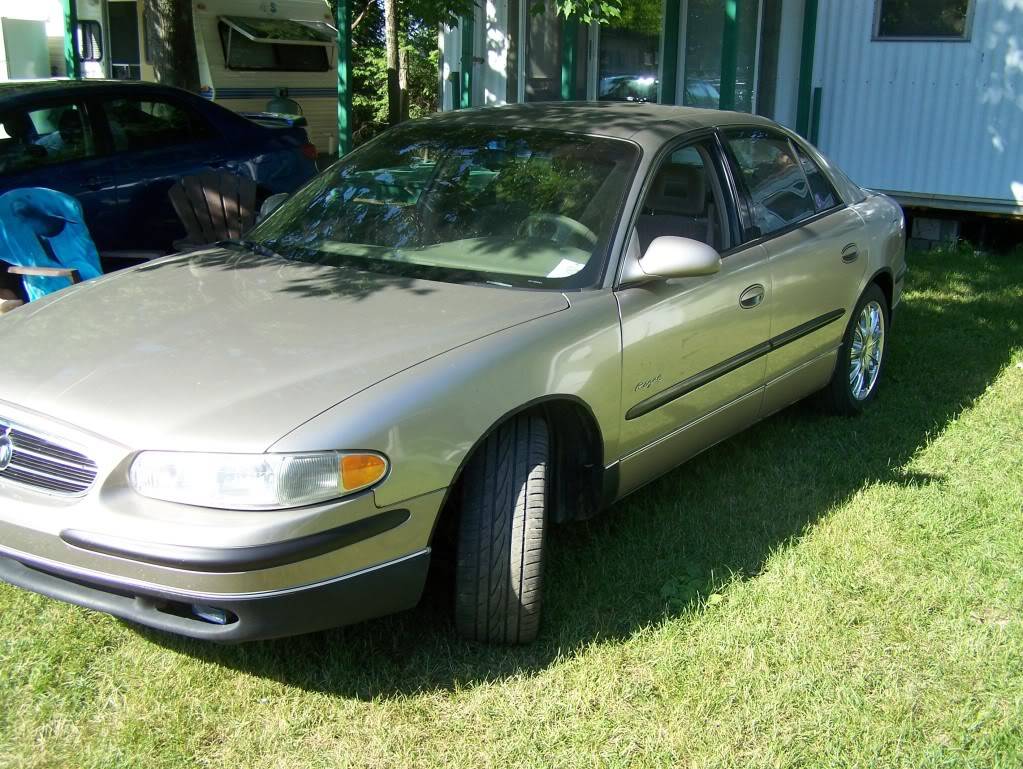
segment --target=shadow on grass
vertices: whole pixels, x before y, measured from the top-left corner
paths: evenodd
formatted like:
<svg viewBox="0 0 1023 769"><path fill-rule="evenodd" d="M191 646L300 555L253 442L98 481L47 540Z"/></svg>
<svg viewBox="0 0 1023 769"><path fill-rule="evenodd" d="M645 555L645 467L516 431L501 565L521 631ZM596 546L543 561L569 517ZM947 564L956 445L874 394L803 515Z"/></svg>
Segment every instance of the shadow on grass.
<svg viewBox="0 0 1023 769"><path fill-rule="evenodd" d="M815 522L860 489L876 482L917 486L942 479L903 471L913 454L984 391L1023 339L1023 303L1005 290L1023 283L1023 259L930 254L912 260L910 287L915 293L900 309L891 339L889 363L880 398L868 413L856 419L830 418L808 405L795 406L711 450L626 499L595 521L555 528L549 542L545 619L540 639L524 648L488 647L459 640L452 629L447 585L434 581L416 610L356 626L304 637L230 647L218 647L141 631L165 646L205 660L309 690L365 699L460 688L537 671L594 643L623 640L648 625L685 614L697 623L706 600L724 580L757 576L771 553L795 540Z"/></svg>

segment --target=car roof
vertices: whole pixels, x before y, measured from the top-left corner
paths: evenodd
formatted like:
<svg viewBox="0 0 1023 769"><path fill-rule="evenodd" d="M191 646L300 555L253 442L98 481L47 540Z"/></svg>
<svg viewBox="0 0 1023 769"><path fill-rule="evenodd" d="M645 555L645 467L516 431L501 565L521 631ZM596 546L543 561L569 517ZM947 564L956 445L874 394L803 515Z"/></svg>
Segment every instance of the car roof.
<svg viewBox="0 0 1023 769"><path fill-rule="evenodd" d="M435 114L423 119L425 123L537 129L545 128L635 141L645 148L657 147L666 140L683 133L717 126L776 126L766 118L743 113L638 102L593 102L541 102L459 110Z"/></svg>
<svg viewBox="0 0 1023 769"><path fill-rule="evenodd" d="M9 81L0 83L0 101L42 95L58 95L64 92L73 93L85 91L108 92L143 88L170 93L191 93L173 87L145 81L124 81L108 79L91 79L75 80L64 78L54 79L24 80Z"/></svg>

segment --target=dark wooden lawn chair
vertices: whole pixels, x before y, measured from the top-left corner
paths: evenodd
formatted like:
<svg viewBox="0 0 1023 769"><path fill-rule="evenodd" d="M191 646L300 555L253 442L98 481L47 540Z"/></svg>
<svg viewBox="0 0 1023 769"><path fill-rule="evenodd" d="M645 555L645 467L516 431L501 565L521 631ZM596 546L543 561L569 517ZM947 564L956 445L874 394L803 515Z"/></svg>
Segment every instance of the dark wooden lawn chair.
<svg viewBox="0 0 1023 769"><path fill-rule="evenodd" d="M256 203L257 186L252 179L227 172L211 172L198 175L184 177L170 189L169 196L173 206L187 233L186 237L174 243L175 250L183 251L195 250L222 240L238 238L254 224L257 212Z"/></svg>

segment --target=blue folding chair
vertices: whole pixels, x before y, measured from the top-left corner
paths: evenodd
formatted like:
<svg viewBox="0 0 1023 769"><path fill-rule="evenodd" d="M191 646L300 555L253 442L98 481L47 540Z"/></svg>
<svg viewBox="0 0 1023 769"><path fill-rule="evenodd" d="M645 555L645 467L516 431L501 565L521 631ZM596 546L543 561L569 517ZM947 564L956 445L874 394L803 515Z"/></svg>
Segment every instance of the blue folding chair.
<svg viewBox="0 0 1023 769"><path fill-rule="evenodd" d="M0 195L0 261L8 263L10 273L21 276L26 295L30 302L75 283L102 275L99 255L85 224L80 204L72 196L46 188L20 188Z"/></svg>

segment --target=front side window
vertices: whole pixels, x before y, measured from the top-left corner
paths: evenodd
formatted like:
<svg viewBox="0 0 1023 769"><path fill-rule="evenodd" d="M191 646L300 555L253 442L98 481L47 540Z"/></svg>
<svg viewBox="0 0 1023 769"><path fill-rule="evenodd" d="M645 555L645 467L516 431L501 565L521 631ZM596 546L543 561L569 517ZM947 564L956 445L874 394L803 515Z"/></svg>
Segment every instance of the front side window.
<svg viewBox="0 0 1023 769"><path fill-rule="evenodd" d="M140 151L158 148L186 142L203 136L206 132L205 125L189 111L178 105L163 101L130 98L107 101L104 106L115 151Z"/></svg>
<svg viewBox="0 0 1023 769"><path fill-rule="evenodd" d="M654 239L661 236L685 237L707 243L719 251L724 251L726 247L722 222L723 207L720 187L710 149L702 143L679 149L666 158L655 173L636 224L636 230L643 254Z"/></svg>
<svg viewBox="0 0 1023 769"><path fill-rule="evenodd" d="M759 129L730 133L726 138L737 164L752 206L751 215L754 236L765 235L784 229L816 214L817 210L809 184L787 138Z"/></svg>
<svg viewBox="0 0 1023 769"><path fill-rule="evenodd" d="M970 0L878 0L876 34L877 39L937 39L964 40L968 38L969 28Z"/></svg>
<svg viewBox="0 0 1023 769"><path fill-rule="evenodd" d="M34 168L86 158L94 154L93 138L86 115L80 106L74 103L28 111L15 111L0 115L0 174L13 173L30 170Z"/></svg>
<svg viewBox="0 0 1023 769"><path fill-rule="evenodd" d="M548 131L420 125L392 130L353 153L302 190L252 232L248 238L289 259L393 275L454 282L486 282L524 288L582 288L597 284L603 272L608 244L639 154L632 143Z"/></svg>

